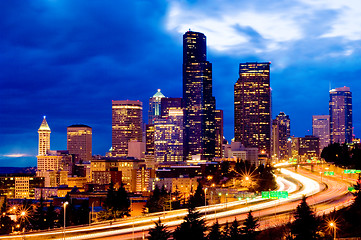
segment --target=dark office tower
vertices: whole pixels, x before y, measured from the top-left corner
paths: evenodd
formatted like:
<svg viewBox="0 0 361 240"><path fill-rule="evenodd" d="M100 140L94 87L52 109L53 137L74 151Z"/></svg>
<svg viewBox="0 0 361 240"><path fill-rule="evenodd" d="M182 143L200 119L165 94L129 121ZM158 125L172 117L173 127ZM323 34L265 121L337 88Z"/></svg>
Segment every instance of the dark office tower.
<svg viewBox="0 0 361 240"><path fill-rule="evenodd" d="M199 156L202 159L211 160L215 155L215 119L214 115L215 105L215 99L212 95L212 64L206 61L206 38L204 34L196 32L188 31L183 36L183 91L184 113L184 156L185 160L190 160L195 155Z"/></svg>
<svg viewBox="0 0 361 240"><path fill-rule="evenodd" d="M319 138L319 143L320 153L319 153L321 156L321 153L324 147L327 147L330 143L330 116L328 115L315 115L311 118L313 119L312 130L312 135Z"/></svg>
<svg viewBox="0 0 361 240"><path fill-rule="evenodd" d="M352 94L349 87L341 87L343 88L338 88L330 90L329 112L330 118L330 123L331 143L352 143Z"/></svg>
<svg viewBox="0 0 361 240"><path fill-rule="evenodd" d="M149 99L149 103L148 120L148 124L153 124L155 119L161 115L161 99L166 97L162 94L160 89L158 89L156 93Z"/></svg>
<svg viewBox="0 0 361 240"><path fill-rule="evenodd" d="M283 112L280 112L274 120L273 119L272 126L272 157L274 157L278 159L279 160L288 158L288 140L290 137L290 117Z"/></svg>
<svg viewBox="0 0 361 240"><path fill-rule="evenodd" d="M154 155L154 133L155 131L154 124L147 124L146 127L146 153L149 155Z"/></svg>
<svg viewBox="0 0 361 240"><path fill-rule="evenodd" d="M161 115L164 119L164 117L168 117L169 113L169 109L181 109L183 108L182 103L182 98L162 98L161 101Z"/></svg>
<svg viewBox="0 0 361 240"><path fill-rule="evenodd" d="M222 146L223 142L223 110L215 110L215 136L216 142L215 153L215 157L220 158L224 157L223 156Z"/></svg>
<svg viewBox="0 0 361 240"><path fill-rule="evenodd" d="M116 156L119 157L123 156L127 156L128 152L128 143L132 140L142 141L142 102L138 101L125 100L121 101L117 101L113 100L112 103L112 156Z"/></svg>
<svg viewBox="0 0 361 240"><path fill-rule="evenodd" d="M257 147L262 155L264 153L270 156L271 142L270 144L271 132L271 103L270 80L270 63L265 63L252 62L248 63L240 63L239 78L234 87L234 101L235 133L235 141L240 142L246 147Z"/></svg>
<svg viewBox="0 0 361 240"><path fill-rule="evenodd" d="M77 154L81 160L86 161L91 161L92 159L92 128L86 125L72 125L67 127L67 150L68 150L70 154Z"/></svg>

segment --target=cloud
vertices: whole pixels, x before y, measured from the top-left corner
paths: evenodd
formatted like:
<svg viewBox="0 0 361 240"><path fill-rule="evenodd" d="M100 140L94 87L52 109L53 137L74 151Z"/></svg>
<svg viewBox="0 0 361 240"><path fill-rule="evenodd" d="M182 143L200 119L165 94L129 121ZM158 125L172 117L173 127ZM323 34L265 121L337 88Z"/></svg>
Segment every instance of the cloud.
<svg viewBox="0 0 361 240"><path fill-rule="evenodd" d="M32 155L21 153L13 153L11 154L6 154L0 155L2 157L14 158L29 157L33 157Z"/></svg>
<svg viewBox="0 0 361 240"><path fill-rule="evenodd" d="M167 28L169 32L183 33L190 28L195 31L203 32L207 36L209 48L229 55L240 56L247 54L261 55L268 54L277 54L282 50L300 52L296 47L298 42L316 41L321 44L328 44L326 38L343 38L339 45L348 46L345 48L353 48L349 41L361 40L361 17L361 4L357 1L326 1L296 0L294 1L255 1L251 3L243 1L214 1L191 2L183 1L172 1L167 15ZM342 50L346 56L352 53L353 49ZM326 54L325 57L337 57L340 53Z"/></svg>

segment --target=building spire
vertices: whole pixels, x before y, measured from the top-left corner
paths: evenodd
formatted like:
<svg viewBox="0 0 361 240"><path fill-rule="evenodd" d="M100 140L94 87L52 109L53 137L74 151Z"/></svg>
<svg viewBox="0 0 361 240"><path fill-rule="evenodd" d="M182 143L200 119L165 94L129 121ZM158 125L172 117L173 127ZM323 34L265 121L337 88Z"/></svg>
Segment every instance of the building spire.
<svg viewBox="0 0 361 240"><path fill-rule="evenodd" d="M44 115L43 120L39 128L39 131L50 131L50 128L46 120L46 115L45 117Z"/></svg>

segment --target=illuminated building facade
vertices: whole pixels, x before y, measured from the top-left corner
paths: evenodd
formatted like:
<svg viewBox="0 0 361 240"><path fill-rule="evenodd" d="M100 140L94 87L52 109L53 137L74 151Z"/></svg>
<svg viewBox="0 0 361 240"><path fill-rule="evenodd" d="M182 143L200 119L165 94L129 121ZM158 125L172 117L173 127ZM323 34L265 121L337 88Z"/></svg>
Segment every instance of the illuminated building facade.
<svg viewBox="0 0 361 240"><path fill-rule="evenodd" d="M44 179L43 177L21 176L12 176L10 177L0 177L0 195L2 196L6 196L6 198L11 199L34 199L35 192L35 188L40 188L44 187Z"/></svg>
<svg viewBox="0 0 361 240"><path fill-rule="evenodd" d="M234 107L235 129L235 141L240 142L246 147L257 147L261 153L264 153L270 156L271 144L271 103L270 80L270 63L248 62L250 63L241 63L239 70L239 78L234 87Z"/></svg>
<svg viewBox="0 0 361 240"><path fill-rule="evenodd" d="M168 117L162 118L154 121L154 153L156 162L178 162L183 161L183 109L178 109L170 108L168 111Z"/></svg>
<svg viewBox="0 0 361 240"><path fill-rule="evenodd" d="M161 113L161 99L166 97L162 94L160 89L158 89L156 93L149 99L149 103L148 118L148 124L152 124L156 118L160 117Z"/></svg>
<svg viewBox="0 0 361 240"><path fill-rule="evenodd" d="M149 183L150 179L155 177L155 171L156 170L147 168L145 164L144 165L140 165L138 169L136 171L136 187L135 191L139 193L143 192L147 192L148 190Z"/></svg>
<svg viewBox="0 0 361 240"><path fill-rule="evenodd" d="M320 155L324 147L328 146L330 143L330 116L328 115L314 115L312 118L312 131L313 136L315 136L319 138L320 150Z"/></svg>
<svg viewBox="0 0 361 240"><path fill-rule="evenodd" d="M212 95L212 64L206 60L206 38L204 34L196 32L188 31L183 36L183 91L184 113L184 156L185 160L191 160L192 156L196 155L202 159L211 160L215 155L215 147L216 143L215 136L215 119L214 115L215 105L215 99Z"/></svg>
<svg viewBox="0 0 361 240"><path fill-rule="evenodd" d="M49 126L46 120L46 117L44 116L43 120L38 130L39 143L38 146L38 156L44 156L46 155L48 150L50 150L50 135L51 131Z"/></svg>
<svg viewBox="0 0 361 240"><path fill-rule="evenodd" d="M138 101L125 100L121 101L117 101L113 100L112 103L112 149L111 156L127 156L128 152L128 142L131 140L136 140L140 142L142 141L142 102Z"/></svg>
<svg viewBox="0 0 361 240"><path fill-rule="evenodd" d="M183 109L182 102L182 98L162 98L161 101L161 115L164 119L164 117L168 117L169 113L169 109Z"/></svg>
<svg viewBox="0 0 361 240"><path fill-rule="evenodd" d="M77 154L80 160L86 161L90 161L92 157L92 128L86 125L72 125L68 127L67 128L67 148L69 152L69 154Z"/></svg>
<svg viewBox="0 0 361 240"><path fill-rule="evenodd" d="M329 110L330 120L330 137L331 143L351 143L352 141L352 94L349 87L341 87L343 88L338 88L330 90Z"/></svg>
<svg viewBox="0 0 361 240"><path fill-rule="evenodd" d="M288 140L290 137L290 117L283 112L280 112L274 120L273 119L272 126L272 156L278 159L279 160L287 159L289 157L288 148Z"/></svg>
<svg viewBox="0 0 361 240"><path fill-rule="evenodd" d="M146 154L149 155L154 155L154 124L147 124L146 127Z"/></svg>
<svg viewBox="0 0 361 240"><path fill-rule="evenodd" d="M318 157L319 155L319 138L314 136L306 136L304 137L300 137L299 140L299 154L301 158L308 159L312 157Z"/></svg>
<svg viewBox="0 0 361 240"><path fill-rule="evenodd" d="M223 147L222 149L223 141L223 110L215 110L215 134L216 140L215 153L215 157L220 158L224 157L223 156Z"/></svg>
<svg viewBox="0 0 361 240"><path fill-rule="evenodd" d="M144 160L133 159L127 158L119 158L113 157L109 158L105 157L106 158L92 159L91 164L91 174L93 177L93 172L104 171L121 171L122 181L126 190L132 192L136 192L136 172L140 165L144 164ZM92 183L96 181L96 179L92 179Z"/></svg>

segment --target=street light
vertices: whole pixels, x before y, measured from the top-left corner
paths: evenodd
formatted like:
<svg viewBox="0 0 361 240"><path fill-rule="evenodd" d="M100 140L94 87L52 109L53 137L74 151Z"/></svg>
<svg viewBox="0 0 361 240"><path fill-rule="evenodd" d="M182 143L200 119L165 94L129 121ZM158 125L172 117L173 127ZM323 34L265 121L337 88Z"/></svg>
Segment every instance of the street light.
<svg viewBox="0 0 361 240"><path fill-rule="evenodd" d="M26 211L21 211L20 216L21 219L24 225L23 226L23 235L25 235L25 223Z"/></svg>
<svg viewBox="0 0 361 240"><path fill-rule="evenodd" d="M63 232L63 236L64 240L65 240L65 235L66 221L66 207L69 203L67 201L63 203L64 211L64 223Z"/></svg>
<svg viewBox="0 0 361 240"><path fill-rule="evenodd" d="M206 193L208 188L206 188L204 189L205 197L205 211L204 212L206 218L206 195L207 197Z"/></svg>
<svg viewBox="0 0 361 240"><path fill-rule="evenodd" d="M336 228L337 230L336 223L335 222L331 222L330 221L329 226L334 229L334 235L333 239L335 240L336 238Z"/></svg>

